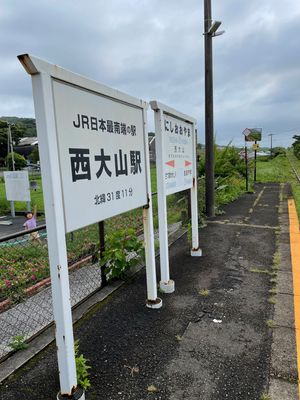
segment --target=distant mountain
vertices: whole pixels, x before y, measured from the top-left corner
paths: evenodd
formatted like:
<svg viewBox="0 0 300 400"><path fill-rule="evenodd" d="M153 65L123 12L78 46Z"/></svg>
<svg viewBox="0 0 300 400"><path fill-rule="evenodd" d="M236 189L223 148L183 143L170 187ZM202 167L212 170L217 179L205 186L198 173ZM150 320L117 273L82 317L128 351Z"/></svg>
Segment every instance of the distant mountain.
<svg viewBox="0 0 300 400"><path fill-rule="evenodd" d="M36 123L34 118L26 118L12 117L2 116L4 117L0 117L0 120L6 121L11 123L20 125L26 129L26 133L23 135L26 137L35 137L37 136L36 129Z"/></svg>

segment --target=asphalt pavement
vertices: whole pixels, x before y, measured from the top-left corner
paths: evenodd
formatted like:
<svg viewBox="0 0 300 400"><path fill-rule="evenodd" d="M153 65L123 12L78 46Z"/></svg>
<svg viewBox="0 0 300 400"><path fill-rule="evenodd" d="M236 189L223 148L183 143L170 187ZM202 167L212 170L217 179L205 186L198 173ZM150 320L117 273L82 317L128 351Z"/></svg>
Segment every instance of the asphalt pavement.
<svg viewBox="0 0 300 400"><path fill-rule="evenodd" d="M296 400L298 374L296 364L296 350L293 325L285 326L285 314L291 319L293 303L283 304L280 300L274 305L269 291L275 288L274 279L274 265L280 273L280 280L292 291L288 249L288 233L279 226L287 227L286 202L289 188L278 184L256 185L255 193L243 195L240 199L225 207L225 214L209 220L206 227L200 229L200 243L203 253L201 258L191 257L186 235L177 240L170 248L171 278L175 280L176 290L173 294L159 294L163 299L163 307L158 310L151 310L145 307L146 290L144 269L104 301L95 306L88 314L75 325L75 337L80 340L80 351L89 359L91 388L86 393L86 400L142 400L146 399L179 400L260 400L270 392L272 400ZM55 346L54 343L0 385L0 400L55 399L59 387ZM276 310L281 308L281 329L270 328L270 321L277 318ZM281 269L280 262L273 259L280 249L284 250L285 267ZM280 331L283 336L273 338ZM283 365L289 369L282 372ZM288 346L285 338L290 338Z"/></svg>

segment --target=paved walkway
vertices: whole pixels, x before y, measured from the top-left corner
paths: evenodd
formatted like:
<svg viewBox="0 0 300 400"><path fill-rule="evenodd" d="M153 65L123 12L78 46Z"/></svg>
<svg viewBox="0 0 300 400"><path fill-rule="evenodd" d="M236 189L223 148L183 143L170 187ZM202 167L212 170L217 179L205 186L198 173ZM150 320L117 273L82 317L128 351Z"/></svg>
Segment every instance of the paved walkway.
<svg viewBox="0 0 300 400"><path fill-rule="evenodd" d="M13 218L8 214L7 214L3 216L0 216L0 238L3 238L9 235L17 233L24 231L23 223L24 224L26 220L25 214L24 216L17 216ZM45 224L45 220L39 220L37 224L39 226ZM6 225L7 222L12 224Z"/></svg>
<svg viewBox="0 0 300 400"><path fill-rule="evenodd" d="M75 336L80 339L80 349L89 360L91 367L91 387L86 396L87 400L97 399L160 400L226 400L260 400L262 395L270 392L272 400L297 400L297 375L294 326L286 324L293 314L290 293L288 303L284 302L282 285L290 286L291 277L288 255L289 240L287 231L286 198L285 189L276 184L257 186L255 194L247 194L227 207L225 215L210 220L206 228L200 230L203 258L190 257L186 236L179 239L170 249L171 278L175 280L176 292L169 295L160 294L163 298L163 308L159 310L148 310L144 305L146 292L144 271L138 274L103 303L97 306L75 326ZM59 387L55 347L53 345L0 386L0 400L27 399L54 399ZM276 306L269 291L274 289L274 279L279 282ZM273 255L279 251L283 252L281 261ZM275 321L276 328L270 328L271 320ZM280 271L276 278L275 269Z"/></svg>

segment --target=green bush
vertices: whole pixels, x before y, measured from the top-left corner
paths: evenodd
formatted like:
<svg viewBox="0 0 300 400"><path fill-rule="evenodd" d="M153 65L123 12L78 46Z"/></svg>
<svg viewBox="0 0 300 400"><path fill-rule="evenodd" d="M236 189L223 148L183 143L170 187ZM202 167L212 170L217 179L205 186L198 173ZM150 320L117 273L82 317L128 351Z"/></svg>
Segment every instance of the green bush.
<svg viewBox="0 0 300 400"><path fill-rule="evenodd" d="M286 152L285 148L281 147L274 147L272 150L272 156L275 157L280 156L278 155L282 156L286 156Z"/></svg>
<svg viewBox="0 0 300 400"><path fill-rule="evenodd" d="M76 369L77 381L80 387L81 387L85 390L87 390L90 386L90 381L88 378L89 374L88 370L91 368L87 363L88 360L81 353L79 356L79 340L76 340L74 344L75 357Z"/></svg>
<svg viewBox="0 0 300 400"><path fill-rule="evenodd" d="M138 261L143 249L142 243L137 236L135 230L130 228L120 230L116 231L107 236L105 241L106 245L106 249L103 254L100 265L105 265L105 271L108 280L116 278L124 278L126 270L137 264Z"/></svg>
<svg viewBox="0 0 300 400"><path fill-rule="evenodd" d="M295 138L295 142L292 144L293 148L294 155L299 159L300 159L300 135L294 135L293 138L294 140Z"/></svg>
<svg viewBox="0 0 300 400"><path fill-rule="evenodd" d="M15 170L20 170L27 166L27 162L25 158L21 155L17 153L13 152L15 168ZM6 163L11 171L12 169L13 171L12 158L12 153L9 153L6 158Z"/></svg>
<svg viewBox="0 0 300 400"><path fill-rule="evenodd" d="M240 157L238 149L229 144L223 149L219 149L215 148L215 177L226 177L230 176L235 175L245 176L245 164L244 159ZM199 163L199 176L205 175L205 161L203 157Z"/></svg>
<svg viewBox="0 0 300 400"><path fill-rule="evenodd" d="M36 146L29 155L29 159L32 163L37 164L37 163L40 159L39 154L39 150L37 146Z"/></svg>

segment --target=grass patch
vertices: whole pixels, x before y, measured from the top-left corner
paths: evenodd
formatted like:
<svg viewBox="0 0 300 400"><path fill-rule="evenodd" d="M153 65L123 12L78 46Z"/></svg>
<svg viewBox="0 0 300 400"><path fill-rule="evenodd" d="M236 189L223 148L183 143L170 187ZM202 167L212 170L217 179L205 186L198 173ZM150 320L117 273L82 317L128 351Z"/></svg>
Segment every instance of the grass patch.
<svg viewBox="0 0 300 400"><path fill-rule="evenodd" d="M275 252L274 256L273 257L273 269L278 269L280 265L281 259L280 253L279 252Z"/></svg>
<svg viewBox="0 0 300 400"><path fill-rule="evenodd" d="M263 269L256 268L252 268L251 267L250 272L260 274L272 275L272 271L267 270Z"/></svg>
<svg viewBox="0 0 300 400"><path fill-rule="evenodd" d="M263 393L260 398L260 400L272 400L270 395L265 393Z"/></svg>
<svg viewBox="0 0 300 400"><path fill-rule="evenodd" d="M276 157L267 161L263 161L258 158L257 165L257 182L267 183L268 182L290 183L291 184L293 196L295 200L298 217L300 219L300 186L298 181L291 167L289 160L290 159L298 173L300 172L300 160L295 157L292 151L287 151L287 157L282 155Z"/></svg>
<svg viewBox="0 0 300 400"><path fill-rule="evenodd" d="M200 296L207 297L209 294L211 292L207 289L200 289L198 292L198 293Z"/></svg>
<svg viewBox="0 0 300 400"><path fill-rule="evenodd" d="M275 288L269 290L269 294L274 295L278 294L277 293L277 289Z"/></svg>
<svg viewBox="0 0 300 400"><path fill-rule="evenodd" d="M274 328L276 326L274 320L269 319L269 320L266 321L266 325L270 328Z"/></svg>
<svg viewBox="0 0 300 400"><path fill-rule="evenodd" d="M272 297L269 297L268 302L270 304L276 304L276 298L274 296L270 296Z"/></svg>
<svg viewBox="0 0 300 400"><path fill-rule="evenodd" d="M184 338L180 335L176 335L175 338L177 341L182 341L183 339Z"/></svg>

